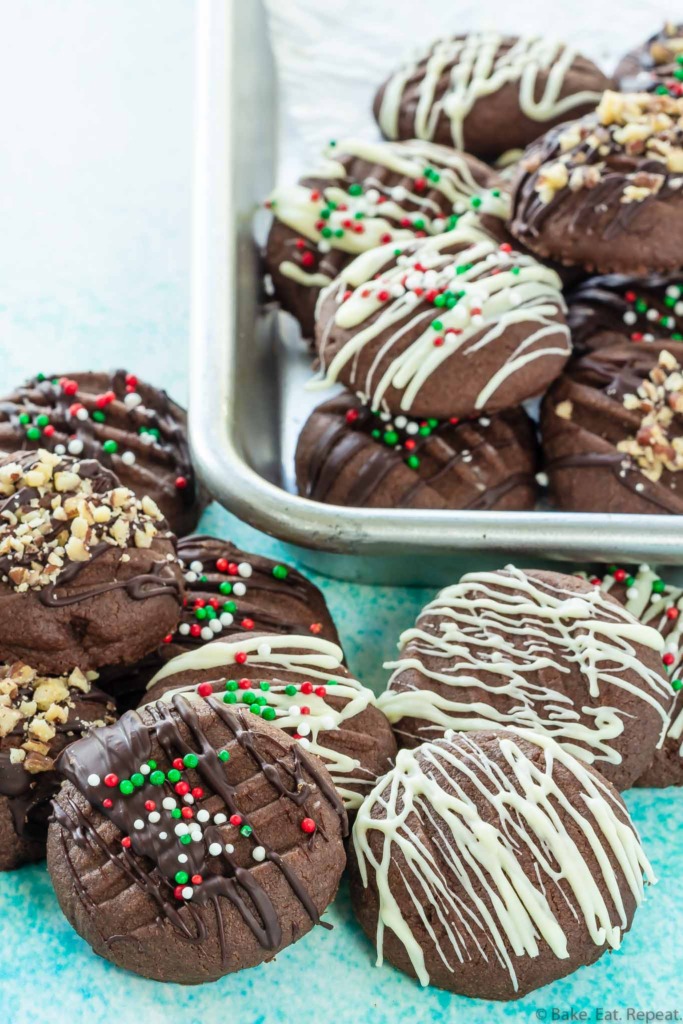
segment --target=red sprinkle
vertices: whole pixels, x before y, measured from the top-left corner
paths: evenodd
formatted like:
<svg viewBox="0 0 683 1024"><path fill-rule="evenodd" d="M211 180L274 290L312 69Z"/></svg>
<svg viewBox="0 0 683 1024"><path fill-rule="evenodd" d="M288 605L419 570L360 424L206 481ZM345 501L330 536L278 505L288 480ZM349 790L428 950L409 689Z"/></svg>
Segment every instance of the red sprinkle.
<svg viewBox="0 0 683 1024"><path fill-rule="evenodd" d="M316 825L313 819L309 818L304 818L301 823L301 829L306 833L310 834L314 832L316 828Z"/></svg>
<svg viewBox="0 0 683 1024"><path fill-rule="evenodd" d="M190 635L196 638L201 636L201 627L196 622L190 626Z"/></svg>
<svg viewBox="0 0 683 1024"><path fill-rule="evenodd" d="M148 812L152 812L156 809L156 805L155 801L151 800L147 800L145 803L145 808Z"/></svg>
<svg viewBox="0 0 683 1024"><path fill-rule="evenodd" d="M352 409L347 410L345 415L345 419L347 423L352 424L356 422L359 417L359 413L357 409Z"/></svg>
<svg viewBox="0 0 683 1024"><path fill-rule="evenodd" d="M105 785L111 788L115 787L118 783L119 779L117 775L113 773L109 773L104 777L104 781Z"/></svg>
<svg viewBox="0 0 683 1024"><path fill-rule="evenodd" d="M200 787L194 787L191 791L191 795L197 800L201 799L204 795L204 790Z"/></svg>
<svg viewBox="0 0 683 1024"><path fill-rule="evenodd" d="M626 578L626 571L623 569L617 569L614 573L614 578L616 582L623 582Z"/></svg>
<svg viewBox="0 0 683 1024"><path fill-rule="evenodd" d="M314 622L309 626L309 630L312 634L316 635L322 632L322 624L318 622Z"/></svg>
<svg viewBox="0 0 683 1024"><path fill-rule="evenodd" d="M392 241L392 237L390 233L385 233L380 236L380 241L382 244L386 244Z"/></svg>
<svg viewBox="0 0 683 1024"><path fill-rule="evenodd" d="M127 836L126 836L121 839L121 845L125 848L127 849L131 847L131 838Z"/></svg>
<svg viewBox="0 0 683 1024"><path fill-rule="evenodd" d="M43 432L44 436L49 437L53 436L55 432L55 427L50 424L43 428Z"/></svg>
<svg viewBox="0 0 683 1024"><path fill-rule="evenodd" d="M191 882L195 885L199 885L202 883L203 879L201 875L199 874L194 874L196 875L191 876Z"/></svg>
<svg viewBox="0 0 683 1024"><path fill-rule="evenodd" d="M175 487L179 490L183 490L187 488L188 484L187 479L183 476L178 476L175 481Z"/></svg>
<svg viewBox="0 0 683 1024"><path fill-rule="evenodd" d="M184 898L182 894L184 886L178 884L174 889L174 895L177 900L183 900Z"/></svg>
<svg viewBox="0 0 683 1024"><path fill-rule="evenodd" d="M135 389L138 385L138 379L135 375L131 374L127 374L125 380L126 385L128 388Z"/></svg>
<svg viewBox="0 0 683 1024"><path fill-rule="evenodd" d="M194 817L194 813L190 807L182 807L181 814L184 819L190 819Z"/></svg>
<svg viewBox="0 0 683 1024"><path fill-rule="evenodd" d="M302 706L300 710L302 715L309 715L310 713L310 707L306 706Z"/></svg>
<svg viewBox="0 0 683 1024"><path fill-rule="evenodd" d="M228 561L224 558L219 558L216 563L216 568L218 572L223 574L228 571Z"/></svg>
<svg viewBox="0 0 683 1024"><path fill-rule="evenodd" d="M242 665L247 662L247 654L244 652L237 652L235 655L235 663Z"/></svg>
<svg viewBox="0 0 683 1024"><path fill-rule="evenodd" d="M175 784L174 789L177 794L181 796L187 795L190 791L190 785L185 781L181 781Z"/></svg>
<svg viewBox="0 0 683 1024"><path fill-rule="evenodd" d="M238 683L239 688L243 690L247 690L251 688L251 680L247 678L241 678Z"/></svg>
<svg viewBox="0 0 683 1024"><path fill-rule="evenodd" d="M238 575L238 567L237 563L229 562L228 565L228 574L232 576Z"/></svg>
<svg viewBox="0 0 683 1024"><path fill-rule="evenodd" d="M323 698L325 697L327 692L325 687L323 686L319 686L315 688L315 694L320 697Z"/></svg>
<svg viewBox="0 0 683 1024"><path fill-rule="evenodd" d="M208 697L212 694L213 690L211 683L207 682L198 685L197 692L200 696L204 697Z"/></svg>
<svg viewBox="0 0 683 1024"><path fill-rule="evenodd" d="M670 666L674 663L675 659L674 654L668 652L662 656L662 661L666 666Z"/></svg>
<svg viewBox="0 0 683 1024"><path fill-rule="evenodd" d="M184 770L184 763L182 758L175 758L172 763L173 768L180 771Z"/></svg>
<svg viewBox="0 0 683 1024"><path fill-rule="evenodd" d="M301 684L300 688L300 692L307 694L311 694L313 691L313 687L312 683L307 681Z"/></svg>
<svg viewBox="0 0 683 1024"><path fill-rule="evenodd" d="M667 617L671 620L676 620L679 616L679 610L674 607L669 607L666 612Z"/></svg>
<svg viewBox="0 0 683 1024"><path fill-rule="evenodd" d="M302 253L301 262L304 267L311 267L314 263L315 258L312 252L306 252Z"/></svg>
<svg viewBox="0 0 683 1024"><path fill-rule="evenodd" d="M103 806L107 809L111 808L113 805L113 801L109 798L105 798L103 801Z"/></svg>
<svg viewBox="0 0 683 1024"><path fill-rule="evenodd" d="M173 634L169 633L163 638L163 642L167 644L171 643L173 639Z"/></svg>
<svg viewBox="0 0 683 1024"><path fill-rule="evenodd" d="M252 618L246 618L242 620L241 626L246 630L252 630L255 624Z"/></svg>
<svg viewBox="0 0 683 1024"><path fill-rule="evenodd" d="M230 824L236 827L242 825L242 817L237 814L233 814L230 818Z"/></svg>

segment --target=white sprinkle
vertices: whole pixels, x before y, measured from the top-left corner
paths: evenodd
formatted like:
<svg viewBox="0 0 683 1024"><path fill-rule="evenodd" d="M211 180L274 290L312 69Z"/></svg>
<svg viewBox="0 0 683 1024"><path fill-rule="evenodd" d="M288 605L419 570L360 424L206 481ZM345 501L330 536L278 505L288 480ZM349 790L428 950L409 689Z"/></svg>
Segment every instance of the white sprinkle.
<svg viewBox="0 0 683 1024"><path fill-rule="evenodd" d="M192 831L191 836L193 842L199 842L203 840L203 835L201 831Z"/></svg>
<svg viewBox="0 0 683 1024"><path fill-rule="evenodd" d="M403 416L404 415L400 415L395 418L394 422L395 426L399 429L403 429L408 423L407 417Z"/></svg>
<svg viewBox="0 0 683 1024"><path fill-rule="evenodd" d="M394 187L390 190L390 194L392 199L398 202L405 200L408 194L404 186L399 185Z"/></svg>
<svg viewBox="0 0 683 1024"><path fill-rule="evenodd" d="M66 454L66 447L62 444L57 444L54 448L54 453L60 456Z"/></svg>
<svg viewBox="0 0 683 1024"><path fill-rule="evenodd" d="M89 785L94 787L99 785L101 780L98 775L93 773L88 776L87 781Z"/></svg>
<svg viewBox="0 0 683 1024"><path fill-rule="evenodd" d="M202 573L203 569L203 563L197 560L195 560L190 563L190 570L196 573Z"/></svg>
<svg viewBox="0 0 683 1024"><path fill-rule="evenodd" d="M129 410L136 408L142 401L141 395L135 392L131 392L126 394L123 400L125 407Z"/></svg>
<svg viewBox="0 0 683 1024"><path fill-rule="evenodd" d="M212 842L208 847L208 851L211 856L218 856L221 854L222 850L221 844L216 842Z"/></svg>
<svg viewBox="0 0 683 1024"><path fill-rule="evenodd" d="M636 587L632 587L627 589L626 593L626 597L630 600L634 600L638 597L639 593L638 589Z"/></svg>
<svg viewBox="0 0 683 1024"><path fill-rule="evenodd" d="M233 585L233 593L237 596L245 596L247 588L242 582L238 582Z"/></svg>
<svg viewBox="0 0 683 1024"><path fill-rule="evenodd" d="M208 641L213 639L213 631L210 627L206 626L201 629L200 636L204 641Z"/></svg>
<svg viewBox="0 0 683 1024"><path fill-rule="evenodd" d="M223 627L219 619L217 618L210 620L209 627L213 633L220 633Z"/></svg>
<svg viewBox="0 0 683 1024"><path fill-rule="evenodd" d="M160 813L157 811L152 811L149 815L149 819L150 823L154 824L158 823L161 817Z"/></svg>
<svg viewBox="0 0 683 1024"><path fill-rule="evenodd" d="M191 583L196 582L197 578L197 575L193 572L187 572L184 577L187 582Z"/></svg>
<svg viewBox="0 0 683 1024"><path fill-rule="evenodd" d="M168 839L168 833L164 831L163 831L159 833L159 839L164 840Z"/></svg>
<svg viewBox="0 0 683 1024"><path fill-rule="evenodd" d="M182 897L186 900L190 900L193 895L193 887L187 886L182 889L182 894L181 892Z"/></svg>
<svg viewBox="0 0 683 1024"><path fill-rule="evenodd" d="M179 627L178 631L182 636L186 636L190 634L190 625L187 623L181 623Z"/></svg>
<svg viewBox="0 0 683 1024"><path fill-rule="evenodd" d="M317 246L320 253L326 254L331 251L331 246L329 242L325 239L319 239Z"/></svg>
<svg viewBox="0 0 683 1024"><path fill-rule="evenodd" d="M171 797L165 797L162 802L162 807L167 810L173 810L176 806L176 800Z"/></svg>
<svg viewBox="0 0 683 1024"><path fill-rule="evenodd" d="M234 852L234 846L231 844L226 844L224 848L226 853L230 855Z"/></svg>
<svg viewBox="0 0 683 1024"><path fill-rule="evenodd" d="M305 722L301 722L297 727L297 731L299 735L303 736L307 736L310 734L311 730L310 724Z"/></svg>
<svg viewBox="0 0 683 1024"><path fill-rule="evenodd" d="M304 749L308 749L310 746L310 741L306 738L302 738L298 741L301 745Z"/></svg>
<svg viewBox="0 0 683 1024"><path fill-rule="evenodd" d="M136 819L133 824L134 824L134 829L139 830L143 829L145 824L143 820L141 819Z"/></svg>
<svg viewBox="0 0 683 1024"><path fill-rule="evenodd" d="M265 657L271 654L271 649L270 645L266 643L262 643L257 647L257 652L261 657Z"/></svg>
<svg viewBox="0 0 683 1024"><path fill-rule="evenodd" d="M233 623L234 619L232 614L227 612L223 612L220 616L220 623L224 626L229 626Z"/></svg>
<svg viewBox="0 0 683 1024"><path fill-rule="evenodd" d="M257 861L257 862L261 862L265 859L266 853L265 849L261 846L258 846L253 849L252 854L253 859Z"/></svg>
<svg viewBox="0 0 683 1024"><path fill-rule="evenodd" d="M210 816L209 812L204 809L200 809L197 813L196 817L198 822L205 822L210 820Z"/></svg>
<svg viewBox="0 0 683 1024"><path fill-rule="evenodd" d="M406 432L410 435L417 434L419 430L419 425L415 422L409 422L406 427Z"/></svg>
<svg viewBox="0 0 683 1024"><path fill-rule="evenodd" d="M189 827L183 822L181 822L176 825L174 829L174 833L179 837L185 835L189 832Z"/></svg>
<svg viewBox="0 0 683 1024"><path fill-rule="evenodd" d="M191 793L190 793L183 795L183 801L187 804L193 804L194 802L194 798Z"/></svg>
<svg viewBox="0 0 683 1024"><path fill-rule="evenodd" d="M253 571L252 566L248 563L244 562L238 563L238 573L241 577L246 578L251 578Z"/></svg>
<svg viewBox="0 0 683 1024"><path fill-rule="evenodd" d="M223 813L217 813L213 819L215 825L219 826L227 822L227 816Z"/></svg>
<svg viewBox="0 0 683 1024"><path fill-rule="evenodd" d="M124 451L121 456L121 459L124 465L131 466L135 464L136 458L135 454L131 451Z"/></svg>
<svg viewBox="0 0 683 1024"><path fill-rule="evenodd" d="M150 774L151 770L150 766L146 763L145 763L141 765L139 770L141 774L146 775Z"/></svg>
<svg viewBox="0 0 683 1024"><path fill-rule="evenodd" d="M336 728L336 722L332 716L324 716L320 721L321 728L324 730L331 730Z"/></svg>
<svg viewBox="0 0 683 1024"><path fill-rule="evenodd" d="M70 455L78 455L82 453L83 449L83 442L78 439L72 439L68 444L67 449Z"/></svg>
<svg viewBox="0 0 683 1024"><path fill-rule="evenodd" d="M301 712L300 711L300 707L297 705L291 705L288 710L289 714L295 717L299 716Z"/></svg>
<svg viewBox="0 0 683 1024"><path fill-rule="evenodd" d="M179 863L186 863L188 859L187 855L183 853L179 853L181 854L178 854L178 858Z"/></svg>
<svg viewBox="0 0 683 1024"><path fill-rule="evenodd" d="M80 408L76 414L76 418L81 421L89 420L89 414L86 408Z"/></svg>

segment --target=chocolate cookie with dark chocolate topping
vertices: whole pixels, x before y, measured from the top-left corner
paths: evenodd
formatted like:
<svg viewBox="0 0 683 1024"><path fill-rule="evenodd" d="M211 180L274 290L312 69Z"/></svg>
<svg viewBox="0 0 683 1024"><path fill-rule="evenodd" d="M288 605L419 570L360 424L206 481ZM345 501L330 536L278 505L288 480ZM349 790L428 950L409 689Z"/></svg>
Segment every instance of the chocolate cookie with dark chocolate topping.
<svg viewBox="0 0 683 1024"><path fill-rule="evenodd" d="M644 279L613 274L589 278L565 293L568 309L567 317L575 352L579 354L632 341L648 343L657 340L683 341L683 278L680 274L652 276Z"/></svg>
<svg viewBox="0 0 683 1024"><path fill-rule="evenodd" d="M25 663L0 664L0 870L8 870L44 858L50 802L62 782L54 767L55 758L66 746L92 728L112 723L116 717L113 700L96 687L96 673L83 674L78 668L68 675L57 677L41 676Z"/></svg>
<svg viewBox="0 0 683 1024"><path fill-rule="evenodd" d="M468 154L414 139L404 143L372 142L358 139L347 139L329 144L319 167L295 184L278 186L266 202L274 217L264 256L279 301L299 321L305 338L313 338L315 306L322 286L329 284L354 257L380 244L437 234L454 227L462 213L473 212L486 230L499 231L509 212L509 198L494 170Z"/></svg>
<svg viewBox="0 0 683 1024"><path fill-rule="evenodd" d="M0 398L0 450L10 453L18 450L43 448L57 453L97 460L114 471L122 483L139 495L147 495L153 499L177 535L190 533L209 499L196 479L188 447L186 412L163 391L145 383L123 369L112 373L93 372L48 377L41 374Z"/></svg>
<svg viewBox="0 0 683 1024"><path fill-rule="evenodd" d="M150 651L178 623L183 595L182 571L176 556L176 541L154 501L146 496L139 499L98 462L57 455L43 449L6 456L0 463L0 660L25 661L41 673L62 674L77 664L83 672L107 665L131 665Z"/></svg>
<svg viewBox="0 0 683 1024"><path fill-rule="evenodd" d="M613 76L621 92L637 92L644 91L662 93L678 96L683 95L683 26L667 21L660 31L649 37L643 44L626 54L620 61L616 68Z"/></svg>
<svg viewBox="0 0 683 1024"><path fill-rule="evenodd" d="M625 805L611 784L546 735L514 729L461 734L450 732L443 739L399 752L395 768L381 781L360 808L354 827L350 858L352 905L364 932L377 947L377 963L385 959L420 982L474 998L513 1000L597 960L606 952L618 948L655 877Z"/></svg>
<svg viewBox="0 0 683 1024"><path fill-rule="evenodd" d="M518 510L534 508L536 497L537 444L534 425L521 407L474 420L419 420L373 412L347 391L315 409L304 426L296 450L296 468L299 493L315 500L354 507L483 509Z"/></svg>
<svg viewBox="0 0 683 1024"><path fill-rule="evenodd" d="M322 762L283 732L245 710L237 710L213 695L203 698L192 692L127 712L118 723L69 746L57 764L67 781L56 799L48 837L48 867L59 903L71 924L99 955L146 978L183 984L198 984L271 959L314 927L335 895L345 863L346 812Z"/></svg>
<svg viewBox="0 0 683 1024"><path fill-rule="evenodd" d="M522 149L551 126L569 117L575 117L594 109L610 81L594 63L563 44L540 37L524 39L492 32L480 32L438 40L420 57L396 70L381 87L375 98L373 110L383 135L388 138L412 138L427 139L466 150L485 160L493 160L509 150Z"/></svg>
<svg viewBox="0 0 683 1024"><path fill-rule="evenodd" d="M578 511L683 514L683 343L659 341L640 345L631 343L595 351L574 362L550 390L543 403L541 417L542 450L552 498L557 508Z"/></svg>
<svg viewBox="0 0 683 1024"><path fill-rule="evenodd" d="M683 100L663 95L605 93L596 113L553 129L527 150L513 189L512 234L537 255L603 274L613 273L643 277L677 271L683 263L680 236L683 219Z"/></svg>
<svg viewBox="0 0 683 1024"><path fill-rule="evenodd" d="M348 810L356 810L365 794L390 767L396 752L396 745L389 722L377 708L374 693L352 677L342 663L342 649L329 641L308 636L252 635L221 639L171 660L151 681L143 702L155 701L166 695L191 690L204 694L214 692L229 706L246 706L251 712L283 729L323 760Z"/></svg>

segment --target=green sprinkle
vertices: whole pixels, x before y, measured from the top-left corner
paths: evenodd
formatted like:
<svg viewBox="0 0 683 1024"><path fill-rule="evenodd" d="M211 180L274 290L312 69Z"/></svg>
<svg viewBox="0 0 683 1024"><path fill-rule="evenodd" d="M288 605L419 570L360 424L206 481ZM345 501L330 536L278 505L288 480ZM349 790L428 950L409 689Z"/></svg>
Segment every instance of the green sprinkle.
<svg viewBox="0 0 683 1024"><path fill-rule="evenodd" d="M39 440L41 436L41 432L40 428L34 427L30 427L26 433L27 439L31 441L35 441Z"/></svg>
<svg viewBox="0 0 683 1024"><path fill-rule="evenodd" d="M157 786L162 785L165 780L165 775L163 771L156 770L151 773L149 779L151 784Z"/></svg>
<svg viewBox="0 0 683 1024"><path fill-rule="evenodd" d="M200 607L195 609L194 614L197 620L202 621L207 618L207 611L205 607Z"/></svg>
<svg viewBox="0 0 683 1024"><path fill-rule="evenodd" d="M243 702L249 705L253 704L256 698L254 693L248 689L242 694L242 698Z"/></svg>
<svg viewBox="0 0 683 1024"><path fill-rule="evenodd" d="M472 208L476 209L480 207L482 203L482 199L479 197L474 196L471 200L471 204Z"/></svg>
<svg viewBox="0 0 683 1024"><path fill-rule="evenodd" d="M277 565L273 567L272 574L276 579L284 580L289 575L289 571L287 567L283 565Z"/></svg>
<svg viewBox="0 0 683 1024"><path fill-rule="evenodd" d="M114 454L118 449L118 445L116 441L110 439L105 441L102 446L105 453L110 454Z"/></svg>
<svg viewBox="0 0 683 1024"><path fill-rule="evenodd" d="M236 703L237 699L236 694L232 692L226 692L223 697L223 702L227 704L232 704Z"/></svg>
<svg viewBox="0 0 683 1024"><path fill-rule="evenodd" d="M276 710L272 707L268 706L263 709L261 716L264 720L271 721L276 718Z"/></svg>
<svg viewBox="0 0 683 1024"><path fill-rule="evenodd" d="M664 581L660 579L656 579L652 584L652 591L655 593L660 594L664 592L666 586Z"/></svg>
<svg viewBox="0 0 683 1024"><path fill-rule="evenodd" d="M500 189L491 189L491 195L496 198L500 197L501 194Z"/></svg>
<svg viewBox="0 0 683 1024"><path fill-rule="evenodd" d="M263 691L267 691L270 690L270 683L266 681L261 681L259 684L259 688Z"/></svg>
<svg viewBox="0 0 683 1024"><path fill-rule="evenodd" d="M219 585L219 592L223 595L228 595L232 593L232 583L225 581Z"/></svg>
<svg viewBox="0 0 683 1024"><path fill-rule="evenodd" d="M260 706L256 703L253 703L250 707L250 712L256 715L260 715L261 714L261 710Z"/></svg>
<svg viewBox="0 0 683 1024"><path fill-rule="evenodd" d="M144 775L140 772L132 773L131 781L135 787L140 787L144 785L145 779Z"/></svg>
<svg viewBox="0 0 683 1024"><path fill-rule="evenodd" d="M425 221L421 218L416 218L413 222L413 227L417 230L423 230L425 226Z"/></svg>
<svg viewBox="0 0 683 1024"><path fill-rule="evenodd" d="M362 187L359 183L354 183L349 186L349 195L353 196L357 196L362 194Z"/></svg>
<svg viewBox="0 0 683 1024"><path fill-rule="evenodd" d="M26 425L31 422L29 414L23 413L19 417L19 421L21 425Z"/></svg>
<svg viewBox="0 0 683 1024"><path fill-rule="evenodd" d="M407 460L407 465L411 468L416 470L420 466L420 461L418 457L412 454Z"/></svg>
<svg viewBox="0 0 683 1024"><path fill-rule="evenodd" d="M42 414L37 417L35 421L37 426L42 428L49 425L49 416Z"/></svg>
<svg viewBox="0 0 683 1024"><path fill-rule="evenodd" d="M189 881L189 876L187 872L183 871L178 871L174 877L176 883L182 885Z"/></svg>
<svg viewBox="0 0 683 1024"><path fill-rule="evenodd" d="M515 266L511 268L511 273L516 276L518 276L520 272L520 268Z"/></svg>
<svg viewBox="0 0 683 1024"><path fill-rule="evenodd" d="M679 692L683 687L683 680L679 679L674 679L671 684L672 688L675 692Z"/></svg>
<svg viewBox="0 0 683 1024"><path fill-rule="evenodd" d="M36 381L40 383L40 382L44 382L46 380L46 376L42 373L38 373L36 376Z"/></svg>
<svg viewBox="0 0 683 1024"><path fill-rule="evenodd" d="M297 692L296 687L290 684L285 687L285 694L289 696L294 696Z"/></svg>
<svg viewBox="0 0 683 1024"><path fill-rule="evenodd" d="M229 601L224 603L223 607L223 611L230 613L236 612L237 608L236 602L232 601Z"/></svg>
<svg viewBox="0 0 683 1024"><path fill-rule="evenodd" d="M177 819L181 818L181 809L176 807L171 810L171 817L175 819Z"/></svg>
<svg viewBox="0 0 683 1024"><path fill-rule="evenodd" d="M383 439L386 444L390 446L393 446L397 444L399 440L399 436L397 432L392 430L389 430L385 432Z"/></svg>
<svg viewBox="0 0 683 1024"><path fill-rule="evenodd" d="M182 836L181 835L180 840L181 844L186 845L187 845L192 842L192 837L188 834L186 834Z"/></svg>
<svg viewBox="0 0 683 1024"><path fill-rule="evenodd" d="M181 778L181 774L179 770L175 769L171 769L168 773L168 780L173 783L177 783Z"/></svg>
<svg viewBox="0 0 683 1024"><path fill-rule="evenodd" d="M263 706L267 704L267 699L264 695L260 694L255 696L254 703L259 706Z"/></svg>
<svg viewBox="0 0 683 1024"><path fill-rule="evenodd" d="M218 757L221 762L227 762L230 758L230 754L228 750L223 750L218 753Z"/></svg>
<svg viewBox="0 0 683 1024"><path fill-rule="evenodd" d="M229 691L234 691L238 689L238 684L236 680L228 680L225 684L225 689Z"/></svg>
<svg viewBox="0 0 683 1024"><path fill-rule="evenodd" d="M151 770L152 769L156 769L157 765L156 761L152 759L148 759L147 763Z"/></svg>
<svg viewBox="0 0 683 1024"><path fill-rule="evenodd" d="M325 238L327 238L331 237L332 233L332 231L328 226L324 226L321 230L321 236Z"/></svg>
<svg viewBox="0 0 683 1024"><path fill-rule="evenodd" d="M424 425L419 428L419 434L422 436L429 436L431 433L431 429L428 425Z"/></svg>
<svg viewBox="0 0 683 1024"><path fill-rule="evenodd" d="M438 319L431 322L431 327L436 331L441 331L443 328L443 322Z"/></svg>
<svg viewBox="0 0 683 1024"><path fill-rule="evenodd" d="M442 293L437 295L434 300L434 304L436 307L441 308L445 306L447 300L445 294Z"/></svg>
<svg viewBox="0 0 683 1024"><path fill-rule="evenodd" d="M197 755L193 753L187 753L183 758L183 764L188 768L196 768L199 762L199 759Z"/></svg>
<svg viewBox="0 0 683 1024"><path fill-rule="evenodd" d="M119 786L120 791L125 795L130 795L134 790L134 786L132 781L128 780L122 780Z"/></svg>
<svg viewBox="0 0 683 1024"><path fill-rule="evenodd" d="M635 582L636 582L634 576L630 576L626 578L625 583L627 588L634 586Z"/></svg>
<svg viewBox="0 0 683 1024"><path fill-rule="evenodd" d="M252 833L253 829L250 825L243 825L240 829L240 834L248 838Z"/></svg>
<svg viewBox="0 0 683 1024"><path fill-rule="evenodd" d="M217 616L216 610L210 605L205 608L207 620L214 620Z"/></svg>
<svg viewBox="0 0 683 1024"><path fill-rule="evenodd" d="M435 428L438 427L439 423L438 419L431 418L427 420L427 424L433 429L437 429Z"/></svg>
<svg viewBox="0 0 683 1024"><path fill-rule="evenodd" d="M102 423L106 421L105 413L101 410L94 410L91 415L92 419L97 422Z"/></svg>

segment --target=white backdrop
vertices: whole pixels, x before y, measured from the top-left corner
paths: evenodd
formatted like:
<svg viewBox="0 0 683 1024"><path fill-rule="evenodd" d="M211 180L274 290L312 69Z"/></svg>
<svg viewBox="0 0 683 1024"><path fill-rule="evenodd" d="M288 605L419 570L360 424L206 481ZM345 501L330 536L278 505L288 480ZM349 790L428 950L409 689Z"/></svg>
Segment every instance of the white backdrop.
<svg viewBox="0 0 683 1024"><path fill-rule="evenodd" d="M622 54L658 30L666 20L683 21L683 4L662 0L495 0L486 4L480 0L275 0L266 0L280 83L282 157L279 171L283 179L292 178L310 162L328 139L348 134L377 135L370 109L374 91L391 68L440 36L476 29L494 29L515 34L545 34L570 43L610 73Z"/></svg>

